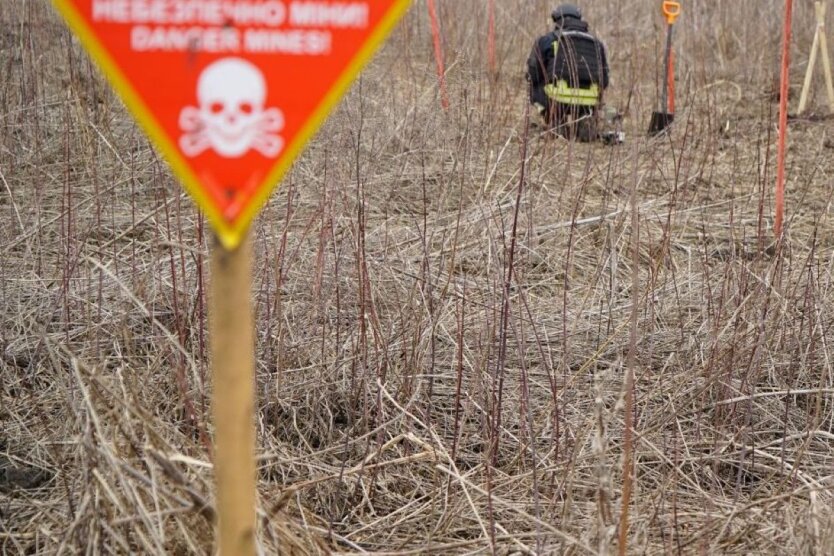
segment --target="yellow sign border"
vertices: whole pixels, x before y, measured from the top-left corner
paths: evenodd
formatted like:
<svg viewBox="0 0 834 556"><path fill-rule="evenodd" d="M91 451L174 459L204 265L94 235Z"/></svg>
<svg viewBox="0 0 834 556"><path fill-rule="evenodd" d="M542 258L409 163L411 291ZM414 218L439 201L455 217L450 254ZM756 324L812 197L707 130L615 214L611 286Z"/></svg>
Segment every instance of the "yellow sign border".
<svg viewBox="0 0 834 556"><path fill-rule="evenodd" d="M320 128L355 79L409 8L413 0L394 0L391 6L342 73L337 78L319 105L312 113L257 189L234 223L227 222L204 190L199 179L179 153L142 98L132 86L109 52L99 41L97 37L73 4L72 0L52 0L53 5L102 71L133 116L169 165L186 190L204 212L223 246L230 251L239 245L252 221L262 208L285 174L312 137Z"/></svg>

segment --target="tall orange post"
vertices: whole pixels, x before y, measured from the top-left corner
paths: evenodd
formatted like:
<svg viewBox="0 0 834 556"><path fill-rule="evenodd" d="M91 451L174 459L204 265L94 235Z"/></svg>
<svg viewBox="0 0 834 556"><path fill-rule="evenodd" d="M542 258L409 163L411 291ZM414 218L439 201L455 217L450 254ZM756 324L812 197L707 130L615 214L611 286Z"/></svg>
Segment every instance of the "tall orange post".
<svg viewBox="0 0 834 556"><path fill-rule="evenodd" d="M777 164L777 173L775 191L775 212L774 231L777 239L782 237L784 217L785 171L788 97L790 54L790 47L792 20L792 0L786 0L782 52L782 58L780 78L780 101Z"/></svg>
<svg viewBox="0 0 834 556"><path fill-rule="evenodd" d="M487 47L489 70L492 77L494 78L497 73L497 62L495 38L495 0L489 0L488 5L488 30Z"/></svg>
<svg viewBox="0 0 834 556"><path fill-rule="evenodd" d="M441 97L441 104L444 109L448 109L450 104L446 87L445 74L445 65L441 39L439 18L438 17L434 0L428 0L428 10L430 18L432 30L435 57Z"/></svg>

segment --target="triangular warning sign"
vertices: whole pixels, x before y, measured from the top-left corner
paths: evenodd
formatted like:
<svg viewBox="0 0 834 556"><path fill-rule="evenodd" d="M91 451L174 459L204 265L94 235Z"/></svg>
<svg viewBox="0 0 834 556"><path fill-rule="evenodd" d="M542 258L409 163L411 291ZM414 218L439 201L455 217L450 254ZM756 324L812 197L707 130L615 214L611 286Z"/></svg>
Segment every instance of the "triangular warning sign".
<svg viewBox="0 0 834 556"><path fill-rule="evenodd" d="M227 248L235 247L281 177L410 4L409 0L53 0L56 6L193 197L208 216L219 238Z"/></svg>

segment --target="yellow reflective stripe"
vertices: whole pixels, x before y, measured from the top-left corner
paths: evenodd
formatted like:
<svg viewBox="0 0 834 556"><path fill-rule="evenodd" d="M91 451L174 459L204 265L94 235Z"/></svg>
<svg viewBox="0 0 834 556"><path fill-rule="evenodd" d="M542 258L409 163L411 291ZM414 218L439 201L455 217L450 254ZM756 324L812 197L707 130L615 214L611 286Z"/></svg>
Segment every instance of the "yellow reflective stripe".
<svg viewBox="0 0 834 556"><path fill-rule="evenodd" d="M544 89L547 96L553 100L560 103L581 106L595 106L599 101L599 88L597 84L592 84L590 88L585 89L581 88L571 88L565 80L560 80L553 84L546 85Z"/></svg>

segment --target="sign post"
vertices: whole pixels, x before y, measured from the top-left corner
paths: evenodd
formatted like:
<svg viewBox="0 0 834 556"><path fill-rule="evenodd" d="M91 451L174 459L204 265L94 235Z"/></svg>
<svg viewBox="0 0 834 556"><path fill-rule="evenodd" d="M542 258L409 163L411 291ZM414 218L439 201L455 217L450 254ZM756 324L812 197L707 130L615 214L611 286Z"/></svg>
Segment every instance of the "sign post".
<svg viewBox="0 0 834 556"><path fill-rule="evenodd" d="M218 244L212 248L210 328L219 541L220 555L249 556L256 552L256 487L254 409L254 338L250 295L251 245L247 238L250 224L300 152L410 5L408 0L51 0L213 226Z"/></svg>
<svg viewBox="0 0 834 556"><path fill-rule="evenodd" d="M256 503L256 485L254 416L255 394L252 311L249 295L252 255L251 237L246 237L236 249L228 250L217 244L212 250L209 318L213 389L212 407L215 426L215 450L214 467L217 486L217 503L219 522L219 554L224 555L255 555Z"/></svg>

